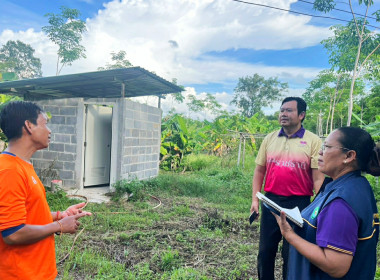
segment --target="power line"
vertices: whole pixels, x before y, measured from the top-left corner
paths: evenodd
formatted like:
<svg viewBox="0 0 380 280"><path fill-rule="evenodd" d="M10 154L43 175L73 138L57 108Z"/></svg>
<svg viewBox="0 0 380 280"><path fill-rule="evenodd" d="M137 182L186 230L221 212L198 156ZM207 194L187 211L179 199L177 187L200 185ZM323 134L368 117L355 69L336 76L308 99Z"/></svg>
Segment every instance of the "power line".
<svg viewBox="0 0 380 280"><path fill-rule="evenodd" d="M350 14L352 14L352 12L350 11L345 10L337 8L331 8L334 10ZM377 20L377 18L373 17L367 15L367 16L362 14L356 13L353 14L356 15L361 16ZM303 0L298 0L298 2L303 2L305 3L314 5L314 3L309 1Z"/></svg>
<svg viewBox="0 0 380 280"><path fill-rule="evenodd" d="M333 17L318 15L309 14L281 8L258 3L248 2L240 0L232 0L232 1L241 3L246 4L263 7L269 8L277 10L284 11L296 14L304 15L312 17L329 19L334 20L345 22L352 22L349 20L341 19ZM380 29L380 28L369 24L365 24L365 25L376 29Z"/></svg>

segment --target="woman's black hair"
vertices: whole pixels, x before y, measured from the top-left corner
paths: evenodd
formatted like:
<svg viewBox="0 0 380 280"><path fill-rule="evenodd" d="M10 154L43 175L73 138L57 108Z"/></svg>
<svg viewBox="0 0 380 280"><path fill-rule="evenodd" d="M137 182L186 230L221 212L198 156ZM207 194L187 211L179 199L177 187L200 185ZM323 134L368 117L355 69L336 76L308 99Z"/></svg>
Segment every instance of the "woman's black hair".
<svg viewBox="0 0 380 280"><path fill-rule="evenodd" d="M341 134L338 140L343 147L356 152L356 155L359 169L369 174L376 176L380 176L380 148L376 147L375 143L370 134L366 131L360 128L354 127L342 127L337 129Z"/></svg>

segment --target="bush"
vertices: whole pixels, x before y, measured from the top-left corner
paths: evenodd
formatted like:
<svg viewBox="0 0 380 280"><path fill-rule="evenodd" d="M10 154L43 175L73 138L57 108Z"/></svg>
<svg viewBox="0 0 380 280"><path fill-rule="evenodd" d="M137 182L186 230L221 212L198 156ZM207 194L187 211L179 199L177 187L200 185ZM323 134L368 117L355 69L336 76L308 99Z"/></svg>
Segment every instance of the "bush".
<svg viewBox="0 0 380 280"><path fill-rule="evenodd" d="M134 179L130 181L126 179L122 179L113 184L112 187L114 187L116 192L114 196L113 195L113 200L119 200L123 195L127 194L129 195L128 199L132 201L134 201L142 199L143 195L143 193L142 192L145 186L143 181L139 181L138 179Z"/></svg>
<svg viewBox="0 0 380 280"><path fill-rule="evenodd" d="M202 154L190 154L184 158L183 163L185 170L197 171L213 166L213 167L216 165L220 166L220 158L213 156Z"/></svg>

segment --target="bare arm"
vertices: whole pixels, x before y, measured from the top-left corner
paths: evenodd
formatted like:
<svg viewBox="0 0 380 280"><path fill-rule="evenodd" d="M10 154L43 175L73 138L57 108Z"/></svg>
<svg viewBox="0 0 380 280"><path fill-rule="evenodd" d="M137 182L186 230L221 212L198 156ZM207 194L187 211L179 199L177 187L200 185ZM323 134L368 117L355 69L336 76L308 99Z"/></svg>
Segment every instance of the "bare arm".
<svg viewBox="0 0 380 280"><path fill-rule="evenodd" d="M76 215L69 216L60 220L59 223L57 221L46 225L26 225L22 228L12 234L8 236L3 238L4 242L9 245L19 245L32 244L39 241L44 239L52 234L56 232L69 233L75 233L80 225L78 219L82 217L90 214L86 212L87 213L80 213ZM61 229L60 223L62 225Z"/></svg>
<svg viewBox="0 0 380 280"><path fill-rule="evenodd" d="M317 194L325 178L325 175L318 170L317 168L313 168L312 171L312 175L313 185L314 193Z"/></svg>
<svg viewBox="0 0 380 280"><path fill-rule="evenodd" d="M259 213L259 201L256 195L257 192L261 192L262 186L264 179L266 171L266 167L265 166L257 165L256 166L254 173L252 185L252 203L250 211L250 213L254 212Z"/></svg>
<svg viewBox="0 0 380 280"><path fill-rule="evenodd" d="M336 278L340 278L344 276L348 271L351 265L353 259L352 255L347 254L330 249L326 248L322 248L317 245L307 241L295 233L289 224L286 220L285 212L281 212L281 217L274 214L281 230L281 232L285 239L302 255L306 258L312 263L320 269L328 274L332 277Z"/></svg>

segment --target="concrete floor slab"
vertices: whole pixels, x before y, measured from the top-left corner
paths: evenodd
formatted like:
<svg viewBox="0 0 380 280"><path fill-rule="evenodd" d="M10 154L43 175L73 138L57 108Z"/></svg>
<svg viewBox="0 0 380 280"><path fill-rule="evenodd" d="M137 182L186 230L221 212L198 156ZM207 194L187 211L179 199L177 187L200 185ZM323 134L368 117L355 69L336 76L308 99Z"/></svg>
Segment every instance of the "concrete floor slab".
<svg viewBox="0 0 380 280"><path fill-rule="evenodd" d="M105 195L110 192L110 187L91 187L89 188L78 189L74 189L66 190L66 191L68 195L78 195L85 196L88 200L88 202L99 203L109 202L110 200L110 196Z"/></svg>

